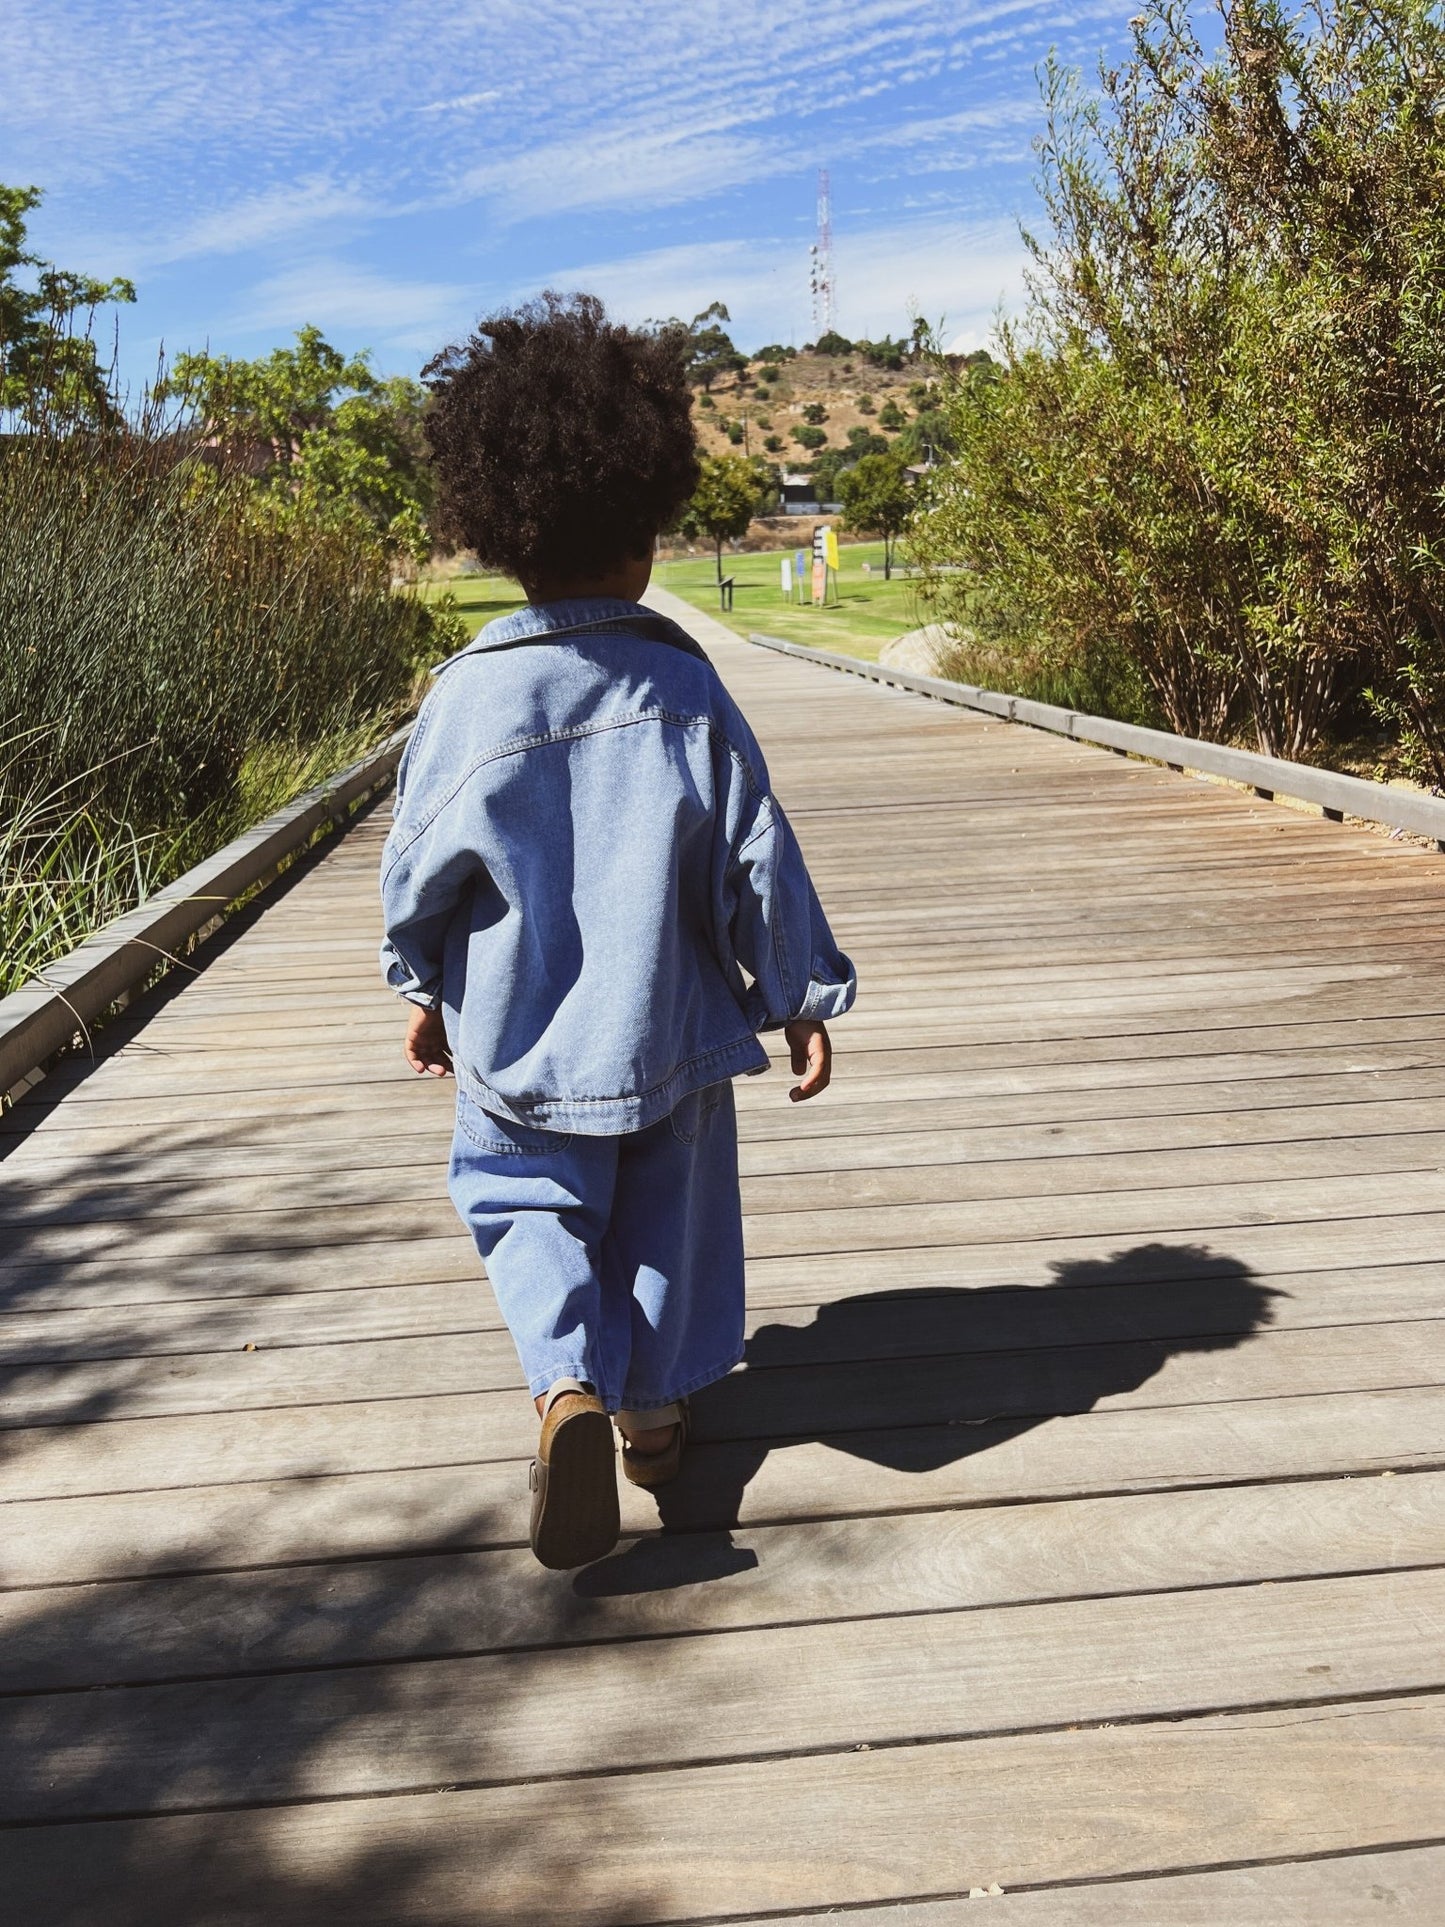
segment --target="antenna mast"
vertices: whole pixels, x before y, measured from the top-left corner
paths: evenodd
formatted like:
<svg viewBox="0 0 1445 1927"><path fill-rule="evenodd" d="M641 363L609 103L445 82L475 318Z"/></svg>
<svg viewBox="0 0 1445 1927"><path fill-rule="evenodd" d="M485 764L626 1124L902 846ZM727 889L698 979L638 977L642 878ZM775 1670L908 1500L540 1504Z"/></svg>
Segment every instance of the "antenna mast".
<svg viewBox="0 0 1445 1927"><path fill-rule="evenodd" d="M818 175L817 222L817 239L810 252L810 285L812 301L812 318L815 338L835 328L835 286L832 247L831 200L829 170L823 166Z"/></svg>

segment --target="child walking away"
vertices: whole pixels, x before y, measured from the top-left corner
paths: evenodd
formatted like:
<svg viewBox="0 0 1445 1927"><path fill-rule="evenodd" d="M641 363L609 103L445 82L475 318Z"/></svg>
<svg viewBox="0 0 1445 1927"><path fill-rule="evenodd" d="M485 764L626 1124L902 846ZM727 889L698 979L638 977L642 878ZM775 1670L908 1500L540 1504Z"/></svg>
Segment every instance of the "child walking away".
<svg viewBox="0 0 1445 1927"><path fill-rule="evenodd" d="M606 1555L620 1532L613 1420L627 1479L654 1488L675 1476L687 1439L689 1394L730 1372L744 1350L743 1252L732 1078L767 1068L758 1031L785 1030L800 1101L828 1085L832 1052L824 1023L853 1002L854 970L835 945L753 735L705 655L683 630L641 607L655 541L697 484L690 400L678 334L609 324L597 300L551 296L491 319L427 370L435 401L427 419L447 535L523 583L528 605L491 623L437 674L402 762L382 876L386 980L413 1005L404 1051L415 1072L457 1077L450 1194L484 1261L542 1421L532 1473L531 1545L542 1564L563 1569Z"/></svg>

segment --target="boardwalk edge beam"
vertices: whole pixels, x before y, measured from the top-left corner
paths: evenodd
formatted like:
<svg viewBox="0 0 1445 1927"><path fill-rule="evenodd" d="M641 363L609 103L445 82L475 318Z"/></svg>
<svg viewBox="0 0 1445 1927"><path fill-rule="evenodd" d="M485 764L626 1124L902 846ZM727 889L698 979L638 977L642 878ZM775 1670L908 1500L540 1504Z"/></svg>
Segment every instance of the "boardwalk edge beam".
<svg viewBox="0 0 1445 1927"><path fill-rule="evenodd" d="M947 679L928 676L829 651L814 649L760 632L750 632L747 641L793 657L1104 748L1158 762L1178 771L1193 771L1249 786L1262 798L1285 796L1320 807L1326 816L1338 821L1345 815L1430 839L1445 851L1445 798L1221 745L1084 713Z"/></svg>
<svg viewBox="0 0 1445 1927"><path fill-rule="evenodd" d="M122 998L147 981L184 944L220 916L239 898L393 776L411 728L409 723L375 749L248 830L127 913L105 925L25 987L0 1000L0 1095L8 1096L27 1083L48 1060Z"/></svg>

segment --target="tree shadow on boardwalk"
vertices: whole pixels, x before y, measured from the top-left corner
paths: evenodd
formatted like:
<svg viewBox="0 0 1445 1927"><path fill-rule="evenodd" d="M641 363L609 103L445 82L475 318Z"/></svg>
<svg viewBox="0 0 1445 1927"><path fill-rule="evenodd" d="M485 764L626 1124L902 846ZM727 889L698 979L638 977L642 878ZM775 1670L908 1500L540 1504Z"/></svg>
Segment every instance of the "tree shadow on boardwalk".
<svg viewBox="0 0 1445 1927"><path fill-rule="evenodd" d="M579 1576L576 1588L585 1598L685 1585L751 1568L758 1555L732 1542L749 1488L773 1455L816 1444L895 1474L927 1476L1063 1417L1082 1414L1140 1391L1177 1355L1232 1350L1270 1322L1273 1292L1240 1260L1194 1245L1149 1243L1103 1258L1057 1263L1049 1285L1018 1289L909 1289L863 1294L808 1309L806 1320L759 1326L747 1348L745 1368L694 1400L696 1442L676 1483L658 1494L663 1537L643 1540ZM856 1501L839 1510L904 1510L911 1505L970 1503L966 1488L949 1498L921 1487L916 1501L901 1493L897 1478L880 1479L876 1507L868 1506L866 1484L850 1483ZM795 1512L773 1500L765 1517L809 1517L808 1497L801 1496ZM982 1499L1002 1497L991 1483Z"/></svg>

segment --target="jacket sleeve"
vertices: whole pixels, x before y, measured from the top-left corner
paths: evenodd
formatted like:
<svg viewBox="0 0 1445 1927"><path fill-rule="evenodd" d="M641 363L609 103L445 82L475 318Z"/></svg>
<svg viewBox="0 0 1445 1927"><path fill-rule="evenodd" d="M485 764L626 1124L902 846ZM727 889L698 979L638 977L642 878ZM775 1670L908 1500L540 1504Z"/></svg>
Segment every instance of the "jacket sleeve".
<svg viewBox="0 0 1445 1927"><path fill-rule="evenodd" d="M399 765L392 829L383 852L381 882L384 930L380 964L386 982L404 999L429 1009L440 1008L446 937L455 913L469 895L482 864L477 853L457 840L464 814L450 802L424 816L419 805L412 805L408 792L421 797L433 792L427 783L409 783L425 753L425 711Z"/></svg>
<svg viewBox="0 0 1445 1927"><path fill-rule="evenodd" d="M755 1031L773 1030L799 1018L826 1020L842 1015L852 1004L857 989L853 964L838 948L827 923L794 832L776 799L764 792L749 807L729 865L730 934L735 955L753 980L744 1006Z"/></svg>

